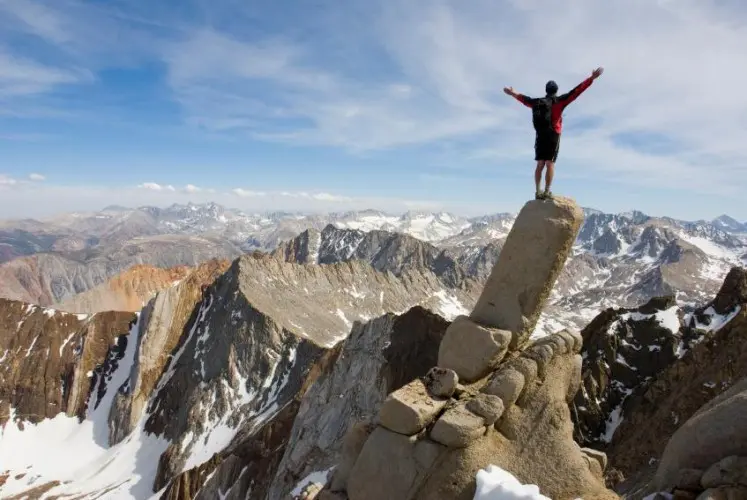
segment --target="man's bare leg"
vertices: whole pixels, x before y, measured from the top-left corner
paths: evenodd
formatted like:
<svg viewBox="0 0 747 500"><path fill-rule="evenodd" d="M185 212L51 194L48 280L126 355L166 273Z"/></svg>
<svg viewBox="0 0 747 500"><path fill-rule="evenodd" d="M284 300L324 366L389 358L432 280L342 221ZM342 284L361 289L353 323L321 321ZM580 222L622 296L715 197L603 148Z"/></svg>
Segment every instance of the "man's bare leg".
<svg viewBox="0 0 747 500"><path fill-rule="evenodd" d="M545 195L551 194L551 186L554 175L554 170L555 162L549 161L545 162L547 169L545 175Z"/></svg>
<svg viewBox="0 0 747 500"><path fill-rule="evenodd" d="M540 184L542 176L542 172L544 168L546 161L544 160L538 160L535 172L535 176L536 192L537 195L541 193L540 188Z"/></svg>

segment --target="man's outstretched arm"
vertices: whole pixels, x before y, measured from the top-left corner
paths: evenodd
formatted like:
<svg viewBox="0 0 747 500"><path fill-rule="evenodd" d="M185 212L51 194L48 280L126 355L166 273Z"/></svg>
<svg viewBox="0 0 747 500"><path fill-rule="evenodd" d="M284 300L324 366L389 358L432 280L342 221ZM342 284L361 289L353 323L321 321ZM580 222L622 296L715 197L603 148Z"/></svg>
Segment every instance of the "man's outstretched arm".
<svg viewBox="0 0 747 500"><path fill-rule="evenodd" d="M505 87L504 90L505 93L513 97L526 106L531 107L533 103L533 99L527 96L520 93L515 92L512 87Z"/></svg>
<svg viewBox="0 0 747 500"><path fill-rule="evenodd" d="M588 77L570 91L558 97L558 102L565 106L571 103L587 89L590 87L594 80L600 76L603 72L603 68L600 67L593 71L591 76Z"/></svg>

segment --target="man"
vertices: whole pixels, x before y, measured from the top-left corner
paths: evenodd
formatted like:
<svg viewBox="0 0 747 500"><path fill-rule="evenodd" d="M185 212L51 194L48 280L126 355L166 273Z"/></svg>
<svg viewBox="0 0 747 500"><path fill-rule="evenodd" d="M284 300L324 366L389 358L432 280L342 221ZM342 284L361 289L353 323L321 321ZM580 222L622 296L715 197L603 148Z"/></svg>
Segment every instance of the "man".
<svg viewBox="0 0 747 500"><path fill-rule="evenodd" d="M535 150L535 159L537 163L535 174L535 180L536 190L535 199L541 199L552 198L552 193L550 189L554 174L554 167L558 156L560 137L562 130L562 114L566 106L572 102L591 85L593 81L602 74L604 68L600 67L593 71L591 75L570 91L557 97L558 86L552 79L546 83L546 96L542 98L532 98L514 91L512 87L504 87L504 92L533 110L533 125L536 131ZM540 183L544 167L547 168L545 179L545 188L544 193L540 191Z"/></svg>

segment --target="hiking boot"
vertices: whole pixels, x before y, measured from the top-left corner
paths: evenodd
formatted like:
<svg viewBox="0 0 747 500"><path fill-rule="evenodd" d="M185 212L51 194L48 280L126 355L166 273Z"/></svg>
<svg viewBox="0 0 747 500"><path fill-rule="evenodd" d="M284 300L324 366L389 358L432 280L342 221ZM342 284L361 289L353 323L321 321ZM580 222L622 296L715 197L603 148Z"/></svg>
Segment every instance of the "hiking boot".
<svg viewBox="0 0 747 500"><path fill-rule="evenodd" d="M543 198L543 194L539 191L536 191L535 195L535 199L538 200L542 199Z"/></svg>
<svg viewBox="0 0 747 500"><path fill-rule="evenodd" d="M546 189L542 195L542 198L551 200L553 199L553 195L551 191L547 189Z"/></svg>

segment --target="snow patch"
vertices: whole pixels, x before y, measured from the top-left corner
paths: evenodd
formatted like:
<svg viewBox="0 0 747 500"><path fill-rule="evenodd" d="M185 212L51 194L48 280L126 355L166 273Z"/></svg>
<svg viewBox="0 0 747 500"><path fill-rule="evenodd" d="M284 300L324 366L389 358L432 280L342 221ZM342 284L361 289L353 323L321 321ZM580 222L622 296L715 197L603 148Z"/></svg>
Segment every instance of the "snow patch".
<svg viewBox="0 0 747 500"><path fill-rule="evenodd" d="M441 290L433 295L441 301L438 307L439 312L444 316L444 318L451 321L456 317L460 315L466 315L470 313L459 300L454 295L448 295L445 290Z"/></svg>
<svg viewBox="0 0 747 500"><path fill-rule="evenodd" d="M690 235L686 233L680 233L680 237L685 241L695 246L711 257L729 261L734 261L734 254L725 248L703 237Z"/></svg>
<svg viewBox="0 0 747 500"><path fill-rule="evenodd" d="M59 353L60 357L61 357L65 347L70 341L75 334L77 332L73 332L64 340L59 349Z"/></svg>
<svg viewBox="0 0 747 500"><path fill-rule="evenodd" d="M352 328L352 323L348 320L345 314L342 310L338 308L336 311L336 315L342 319L348 329ZM347 336L347 331L346 334Z"/></svg>
<svg viewBox="0 0 747 500"><path fill-rule="evenodd" d="M325 470L319 471L315 471L309 474L303 479L297 483L295 488L290 492L290 496L293 497L300 495L303 489L310 484L315 483L326 484L329 474L335 467L335 465Z"/></svg>
<svg viewBox="0 0 747 500"><path fill-rule="evenodd" d="M626 313L620 316L621 320L644 321L653 318L663 327L669 329L674 335L678 334L681 326L679 318L677 314L679 307L675 305L665 310L658 311L654 314L643 314L639 312ZM617 322L610 326L610 330L612 330L612 326Z"/></svg>
<svg viewBox="0 0 747 500"><path fill-rule="evenodd" d="M166 373L162 376L153 392L152 399L155 400L160 391L169 381L175 372L176 365L189 344L196 330L204 322L206 314L208 313L213 302L212 296L210 296L209 302L202 302L196 318L189 332L187 337L175 355L171 359Z"/></svg>
<svg viewBox="0 0 747 500"><path fill-rule="evenodd" d="M731 321L741 310L741 306L737 306L733 311L725 315L717 314L712 306L704 310L703 314L710 317L710 320L708 324L702 323L695 318L695 328L704 330L710 332L715 332ZM689 324L692 314L689 314L686 318L686 324Z"/></svg>
<svg viewBox="0 0 747 500"><path fill-rule="evenodd" d="M362 299L366 297L366 293L358 292L354 284L352 288L353 289L346 289L345 291L352 296L357 299Z"/></svg>
<svg viewBox="0 0 747 500"><path fill-rule="evenodd" d="M616 430L622 421L622 404L620 404L611 412L609 417L606 422L605 434L601 438L605 443L610 443Z"/></svg>
<svg viewBox="0 0 747 500"><path fill-rule="evenodd" d="M509 472L490 463L487 468L479 470L476 475L476 480L477 486L473 500L551 500L550 498L540 493L540 488L536 485L527 485L523 484L514 476Z"/></svg>
<svg viewBox="0 0 747 500"><path fill-rule="evenodd" d="M37 335L33 340L31 344L27 350L26 355L25 357L29 357L39 337L39 335Z"/></svg>

